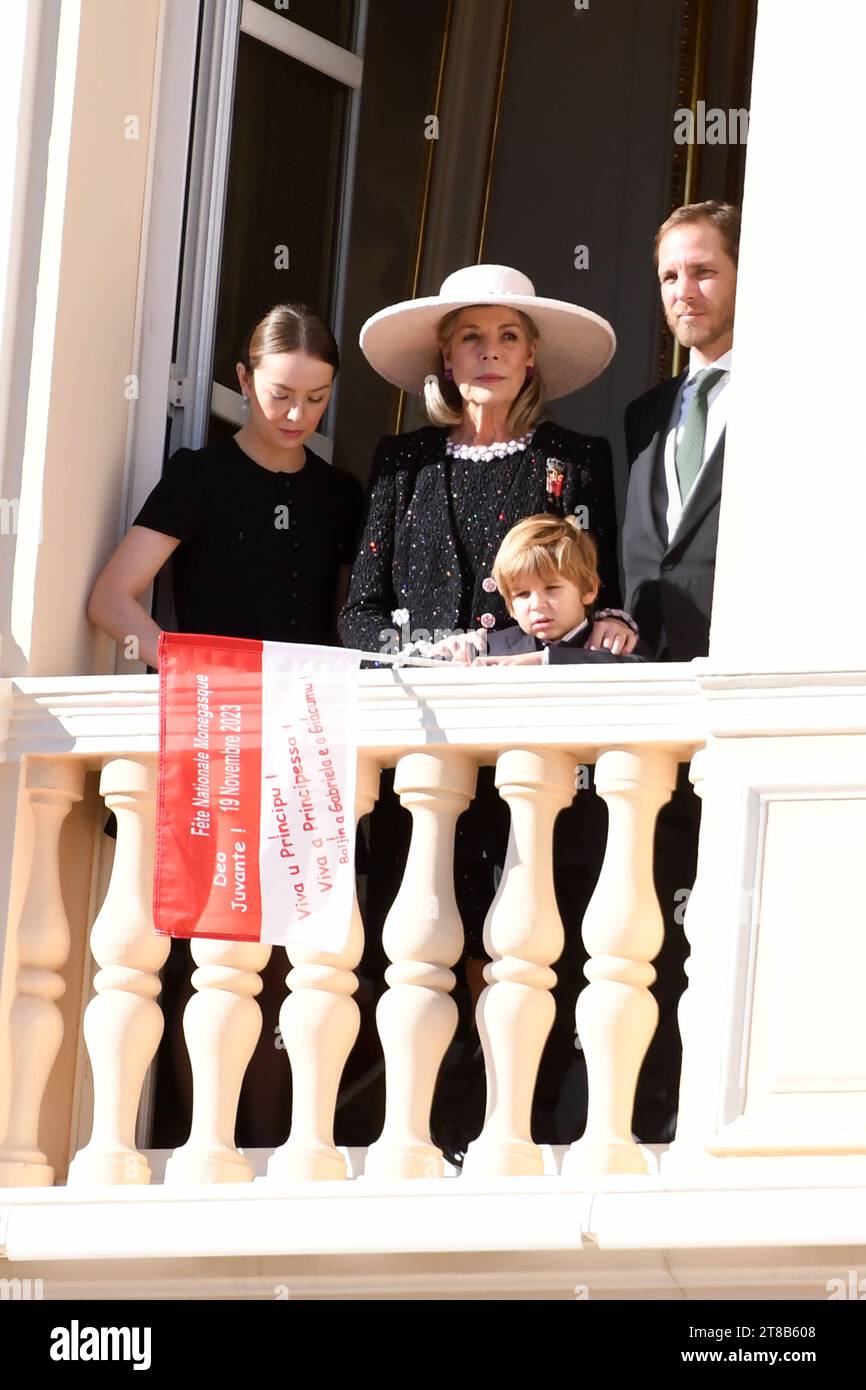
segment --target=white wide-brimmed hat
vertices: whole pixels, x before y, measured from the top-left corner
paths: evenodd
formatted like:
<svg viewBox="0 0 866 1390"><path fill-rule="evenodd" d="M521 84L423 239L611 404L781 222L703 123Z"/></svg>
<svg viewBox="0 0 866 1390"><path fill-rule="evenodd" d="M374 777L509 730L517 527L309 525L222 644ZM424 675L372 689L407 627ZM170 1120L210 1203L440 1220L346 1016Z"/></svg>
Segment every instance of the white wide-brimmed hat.
<svg viewBox="0 0 866 1390"><path fill-rule="evenodd" d="M378 373L393 384L413 393L422 393L426 377L442 369L436 328L442 318L452 310L477 305L513 306L529 315L539 330L535 361L543 380L547 399L564 396L586 385L602 372L614 355L616 340L612 326L603 318L589 310L567 302L536 296L533 281L516 269L498 265L473 265L453 272L443 282L438 296L409 300L382 309L368 319L361 330L360 345L364 355Z"/></svg>

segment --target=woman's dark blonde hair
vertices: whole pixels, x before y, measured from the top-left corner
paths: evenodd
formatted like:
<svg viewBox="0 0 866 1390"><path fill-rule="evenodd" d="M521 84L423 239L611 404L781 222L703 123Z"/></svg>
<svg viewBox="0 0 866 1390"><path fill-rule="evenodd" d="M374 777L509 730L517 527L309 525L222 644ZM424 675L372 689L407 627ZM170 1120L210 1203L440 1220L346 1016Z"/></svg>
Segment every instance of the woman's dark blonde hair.
<svg viewBox="0 0 866 1390"><path fill-rule="evenodd" d="M444 361L437 375L429 375L425 381L424 394L426 412L432 423L442 427L459 425L463 419L464 403L456 385L444 377ZM507 428L515 438L533 430L543 416L545 401L545 387L537 365L532 375L527 379L512 403L507 420ZM466 309L479 306L462 306L445 315L436 327L440 353L450 345L459 317ZM539 340L539 331L530 316L519 310L514 311L532 345Z"/></svg>
<svg viewBox="0 0 866 1390"><path fill-rule="evenodd" d="M538 575L545 580L559 575L576 584L581 596L600 587L596 544L592 537L581 528L573 516L560 517L550 514L536 514L518 523L508 531L499 549L492 570L492 576L511 613L511 600L517 579L526 575Z"/></svg>
<svg viewBox="0 0 866 1390"><path fill-rule="evenodd" d="M272 307L251 330L243 346L241 360L247 371L252 372L259 367L264 356L270 354L300 352L331 365L336 376L340 363L338 346L329 328L317 314L305 304L293 303L281 303Z"/></svg>

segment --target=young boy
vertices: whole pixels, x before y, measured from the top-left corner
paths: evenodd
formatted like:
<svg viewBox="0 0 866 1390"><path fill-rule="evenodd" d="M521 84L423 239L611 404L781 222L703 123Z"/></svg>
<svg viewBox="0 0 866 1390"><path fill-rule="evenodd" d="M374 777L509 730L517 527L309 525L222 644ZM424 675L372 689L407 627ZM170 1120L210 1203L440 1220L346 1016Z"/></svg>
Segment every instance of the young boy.
<svg viewBox="0 0 866 1390"><path fill-rule="evenodd" d="M596 544L572 519L543 514L527 518L507 532L493 565L493 577L517 625L488 634L488 664L554 664L640 662L644 657L585 648L592 628L591 608L599 589ZM583 1131L586 1111L586 1076L582 1053L575 1047L574 1012L578 992L586 983L583 970L587 957L581 938L581 924L603 861L607 824L606 806L596 795L591 775L573 803L556 820L553 845L554 882L558 907L565 930L565 948L557 964L556 1017L540 1066L533 1104L533 1136L540 1142L569 1143Z"/></svg>
<svg viewBox="0 0 866 1390"><path fill-rule="evenodd" d="M574 518L540 514L521 521L506 534L493 565L493 578L516 625L488 635L488 664L570 664L644 660L639 654L616 654L610 650L593 650L585 648L593 624L588 614L599 590L596 543L580 528Z"/></svg>

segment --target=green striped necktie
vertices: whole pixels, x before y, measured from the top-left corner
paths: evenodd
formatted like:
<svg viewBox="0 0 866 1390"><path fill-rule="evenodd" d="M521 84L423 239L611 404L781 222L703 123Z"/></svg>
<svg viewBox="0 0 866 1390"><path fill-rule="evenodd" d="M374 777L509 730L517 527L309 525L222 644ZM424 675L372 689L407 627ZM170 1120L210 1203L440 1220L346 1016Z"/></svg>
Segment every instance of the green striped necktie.
<svg viewBox="0 0 866 1390"><path fill-rule="evenodd" d="M724 369L709 367L697 372L695 389L688 406L680 440L676 449L675 462L682 503L686 502L703 463L708 413L707 399L711 390L725 373Z"/></svg>

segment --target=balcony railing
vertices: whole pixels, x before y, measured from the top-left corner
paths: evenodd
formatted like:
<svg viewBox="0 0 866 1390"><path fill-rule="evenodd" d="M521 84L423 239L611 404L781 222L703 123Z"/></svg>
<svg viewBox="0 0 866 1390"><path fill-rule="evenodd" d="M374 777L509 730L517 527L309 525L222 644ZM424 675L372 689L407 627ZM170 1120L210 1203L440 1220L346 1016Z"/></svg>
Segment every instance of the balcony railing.
<svg viewBox="0 0 866 1390"><path fill-rule="evenodd" d="M744 882L760 894L765 805L798 805L817 817L835 804L853 836L860 778L846 770L866 727L866 680L857 671L722 675L698 663L588 669L412 670L360 673L357 815L371 810L383 767L394 766L396 791L413 818L404 879L383 931L389 965L377 1019L385 1061L386 1117L379 1138L350 1164L333 1140L339 1082L358 1030L357 975L364 929L357 907L342 952L295 950L279 1023L292 1072L293 1110L288 1140L269 1156L264 1184L345 1178L350 1173L390 1183L443 1177L448 1171L429 1131L431 1100L457 1014L451 991L463 940L452 875L455 823L474 795L478 766L491 763L512 820L505 868L486 924L491 962L477 1013L487 1072L488 1115L456 1184L539 1177L585 1188L620 1175L643 1181L653 1158L630 1134L635 1085L656 1021L650 987L664 928L653 884L653 826L684 762L700 794L705 764L715 790L684 927L701 969L680 1003L684 1087L677 1138L660 1169L675 1184L711 1158L759 1161L759 1156L836 1156L834 1173L862 1174L864 1145L856 1119L856 1068L844 1047L852 1022L810 1080L789 1009L783 1018L771 976L748 963L785 928L776 907L769 936L739 904ZM4 844L10 906L0 987L0 1186L139 1187L152 1181L151 1163L135 1135L144 1086L163 1031L159 978L170 944L153 930L151 912L158 694L155 676L7 680L0 689ZM165 1187L250 1182L255 1165L234 1141L240 1088L262 1026L258 995L269 946L203 940L192 943L194 991L183 1020L194 1084L190 1136L164 1163ZM602 871L583 921L587 984L579 996L577 1026L587 1067L589 1101L586 1131L556 1162L533 1141L530 1118L537 1068L554 1013L551 992L563 937L553 890L552 833L557 814L572 798L577 766L595 764L595 793L608 803L608 831ZM108 887L85 912L80 885L99 877L83 852L72 867L60 833L71 809L86 793L96 859L106 807L117 817L117 840ZM81 1031L92 1071L92 1126L87 1141L64 1145L57 1132L87 1133L90 1093L80 1082ZM839 900L832 949L857 952ZM80 969L88 920L94 975Z"/></svg>
<svg viewBox="0 0 866 1390"><path fill-rule="evenodd" d="M412 838L403 881L384 928L388 988L376 1014L387 1068L384 1130L365 1155L364 1176L389 1180L443 1176L443 1155L430 1139L429 1119L436 1078L456 1023L453 968L463 949L463 931L454 897L452 863L455 823L474 795L478 765L496 763L496 785L511 810L511 830L504 872L488 920L491 961L477 1015L487 1065L488 1112L482 1133L469 1150L463 1172L474 1179L542 1175L545 1160L529 1129L537 1068L553 1016L554 965L564 941L553 890L552 833L557 813L572 800L577 766L594 762L596 792L608 802L609 826L603 867L582 928L590 959L576 1019L588 1071L589 1105L586 1133L564 1155L561 1172L576 1179L647 1171L647 1158L630 1133L636 1079L656 1023L649 987L664 928L653 886L654 819L675 785L677 767L705 743L705 701L690 666L661 665L565 672L434 670L361 673L357 815L369 812L377 796L381 767L395 766L395 790L412 817ZM10 681L7 760L23 760L21 815L33 818L29 867L15 851L21 892L3 984L9 1019L8 1125L0 1153L0 1180L6 1186L52 1185L55 1176L37 1139L48 1078L64 1042L60 1007L70 940L61 879L60 833L65 817L82 793L86 770L100 771L100 794L117 819L117 844L108 888L89 935L97 971L82 1020L93 1085L93 1132L69 1164L67 1186L148 1184L152 1169L134 1140L142 1089L163 1031L159 976L170 944L153 930L151 915L157 740L156 677ZM270 946L203 940L192 942L194 992L183 1023L194 1079L190 1137L167 1159L165 1184L249 1182L253 1168L234 1143L240 1087L260 1032L259 980ZM341 953L296 949L279 1021L294 1080L290 1138L269 1157L268 1179L344 1179L347 1161L332 1139L339 1081L357 1033L356 970L363 948L363 925L356 903L349 937Z"/></svg>

